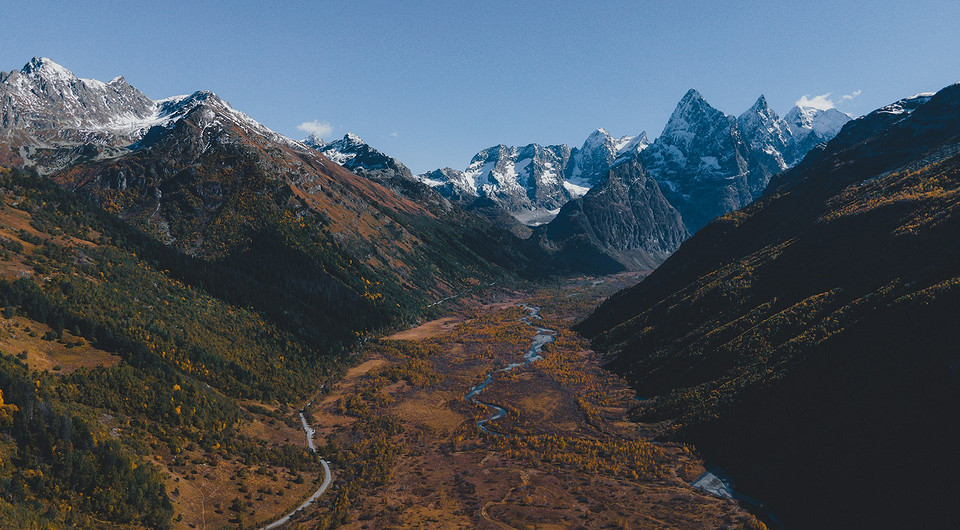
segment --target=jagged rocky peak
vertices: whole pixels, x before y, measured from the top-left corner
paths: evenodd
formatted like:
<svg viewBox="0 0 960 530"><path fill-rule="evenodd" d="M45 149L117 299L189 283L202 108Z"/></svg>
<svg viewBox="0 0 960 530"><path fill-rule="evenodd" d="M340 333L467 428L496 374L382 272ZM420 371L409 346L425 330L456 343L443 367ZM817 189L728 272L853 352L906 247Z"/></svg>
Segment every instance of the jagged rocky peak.
<svg viewBox="0 0 960 530"><path fill-rule="evenodd" d="M762 145L765 141L772 140L782 145L786 144L790 133L784 121L769 106L765 96L761 95L751 108L741 114L737 119L741 132L747 140L756 145Z"/></svg>
<svg viewBox="0 0 960 530"><path fill-rule="evenodd" d="M0 111L2 115L0 126L5 129L86 129L95 130L119 128L132 121L147 118L153 113L153 101L120 77L114 78L109 84L97 80L78 78L69 70L48 58L35 57L19 70L0 74Z"/></svg>
<svg viewBox="0 0 960 530"><path fill-rule="evenodd" d="M356 148L359 148L360 146L367 145L359 136L351 132L347 132L342 139L338 140L344 146L348 146Z"/></svg>
<svg viewBox="0 0 960 530"><path fill-rule="evenodd" d="M615 161L621 158L634 156L649 145L645 131L635 136L624 136L616 138L603 128L599 128L588 136L582 147L573 150L566 172L566 178L569 183L568 188L579 187L588 189L597 184L605 175L607 171Z"/></svg>
<svg viewBox="0 0 960 530"><path fill-rule="evenodd" d="M34 57L20 70L23 74L40 76L49 79L71 80L76 78L70 71L48 58L44 57Z"/></svg>
<svg viewBox="0 0 960 530"><path fill-rule="evenodd" d="M307 137L302 140L302 142L309 147L316 149L321 148L326 145L326 141L316 133L310 133Z"/></svg>
<svg viewBox="0 0 960 530"><path fill-rule="evenodd" d="M676 250L688 234L680 215L663 196L658 185L644 170L637 158L622 158L611 166L601 180L582 197L571 200L562 207L557 217L544 227L537 228L534 236L544 249L556 253L559 260L574 269L610 272L627 269L636 270L654 268Z"/></svg>
<svg viewBox="0 0 960 530"><path fill-rule="evenodd" d="M659 138L640 155L645 167L660 184L665 195L681 213L692 233L717 216L747 204L763 193L771 177L795 165L814 147L833 138L850 118L835 109L795 108L782 119L771 107L762 94L751 107L737 117L730 116L711 106L697 90L691 89L681 99Z"/></svg>
<svg viewBox="0 0 960 530"><path fill-rule="evenodd" d="M348 132L340 139L327 143L313 133L301 142L315 149L334 162L357 174L380 181L391 178L398 177L409 179L414 178L409 169L399 161L385 154L366 143L356 134Z"/></svg>
<svg viewBox="0 0 960 530"><path fill-rule="evenodd" d="M825 137L833 137L838 133L844 124L853 118L834 108L828 109L821 109L813 107L807 107L795 106L784 118L794 134L806 134L813 133Z"/></svg>
<svg viewBox="0 0 960 530"><path fill-rule="evenodd" d="M731 118L709 104L696 89L689 89L678 104L667 123L659 139L669 140L671 144L678 146L686 146L695 139L703 137L713 132L718 126L722 127L728 124Z"/></svg>
<svg viewBox="0 0 960 530"><path fill-rule="evenodd" d="M761 194L772 176L788 168L794 161L792 157L792 134L785 121L778 116L769 106L765 97L761 95L753 106L737 118L737 124L741 134L749 147L750 155L750 174L749 183L751 194L755 197Z"/></svg>
<svg viewBox="0 0 960 530"><path fill-rule="evenodd" d="M646 149L639 154L644 167L659 184L665 196L680 212L689 230L693 233L714 217L745 205L753 200L747 180L749 149L738 128L736 118L727 115L710 105L697 90L689 89L679 102L660 136Z"/></svg>
<svg viewBox="0 0 960 530"><path fill-rule="evenodd" d="M742 139L736 127L736 119L711 106L696 89L690 89L679 102L661 134L648 149L644 150L647 168L659 167L655 174L658 180L677 184L688 181L699 181L710 175L726 177L740 173L743 153L738 151Z"/></svg>

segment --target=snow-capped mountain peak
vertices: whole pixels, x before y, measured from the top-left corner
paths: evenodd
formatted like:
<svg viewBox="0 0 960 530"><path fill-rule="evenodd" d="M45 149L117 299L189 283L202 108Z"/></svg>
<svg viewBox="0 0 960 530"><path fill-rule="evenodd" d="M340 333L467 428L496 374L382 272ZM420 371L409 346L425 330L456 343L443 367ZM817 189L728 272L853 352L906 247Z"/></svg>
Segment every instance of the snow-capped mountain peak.
<svg viewBox="0 0 960 530"><path fill-rule="evenodd" d="M329 142L325 142L315 134L308 136L302 143L317 150L329 159L353 172L371 177L398 176L408 179L414 178L410 171L404 164L372 147L355 134L348 132L340 139ZM376 176L370 172L377 172Z"/></svg>
<svg viewBox="0 0 960 530"><path fill-rule="evenodd" d="M40 172L54 171L80 154L75 149L78 144L104 146L104 156L117 156L116 148L152 146L158 135L146 136L155 127L171 128L184 117L193 116L195 126L201 127L204 141L217 137L223 132L238 131L247 136L253 135L297 149L306 147L267 128L223 101L214 92L204 91L154 101L132 86L121 76L115 77L108 83L93 79L81 79L49 58L33 58L22 69L0 73L0 131L15 139L15 160L25 165L38 164L32 157L32 149L39 146L59 151L37 167Z"/></svg>
<svg viewBox="0 0 960 530"><path fill-rule="evenodd" d="M676 146L682 150L697 138L702 139L712 134L713 131L727 127L733 118L726 115L706 102L700 93L694 89L690 89L679 102L658 139Z"/></svg>
<svg viewBox="0 0 960 530"><path fill-rule="evenodd" d="M812 107L805 107L795 106L784 118L793 133L804 135L811 132L823 137L832 137L836 135L845 123L851 120L850 116L835 109L820 109Z"/></svg>
<svg viewBox="0 0 960 530"><path fill-rule="evenodd" d="M642 131L639 135L632 137L622 137L616 144L618 159L623 157L632 156L648 147L650 142L645 131Z"/></svg>
<svg viewBox="0 0 960 530"><path fill-rule="evenodd" d="M695 89L690 88L685 94L678 103L668 122L666 128L670 129L672 123L675 127L679 122L687 120L691 117L711 112L716 110L706 102L702 95Z"/></svg>
<svg viewBox="0 0 960 530"><path fill-rule="evenodd" d="M318 149L322 148L327 142L321 137L316 133L311 133L301 142L311 148Z"/></svg>
<svg viewBox="0 0 960 530"><path fill-rule="evenodd" d="M738 116L737 121L740 132L754 150L765 152L776 157L777 153L782 154L789 140L791 134L785 122L769 106L765 96L761 95L751 108ZM780 171L787 167L780 155L777 163Z"/></svg>
<svg viewBox="0 0 960 530"><path fill-rule="evenodd" d="M767 118L776 118L777 114L771 109L765 96L761 95L753 105L740 116L753 115L761 116Z"/></svg>
<svg viewBox="0 0 960 530"><path fill-rule="evenodd" d="M612 140L612 136L609 132L602 128L598 128L588 136L584 143L584 149L593 148L605 145Z"/></svg>
<svg viewBox="0 0 960 530"><path fill-rule="evenodd" d="M41 77L51 80L59 80L68 81L77 79L72 72L50 59L45 57L34 57L20 70L23 74Z"/></svg>

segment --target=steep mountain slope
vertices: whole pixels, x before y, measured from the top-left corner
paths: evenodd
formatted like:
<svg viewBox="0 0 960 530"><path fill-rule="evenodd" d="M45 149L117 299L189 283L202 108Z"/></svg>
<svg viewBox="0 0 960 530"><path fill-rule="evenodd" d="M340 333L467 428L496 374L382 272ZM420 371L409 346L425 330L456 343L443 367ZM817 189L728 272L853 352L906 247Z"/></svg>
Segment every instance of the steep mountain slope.
<svg viewBox="0 0 960 530"><path fill-rule="evenodd" d="M12 438L0 439L0 495L49 515L18 514L28 521L52 519L62 524L112 524L168 528L173 515L170 500L208 494L210 485L166 490L153 464L169 475L216 482L216 471L194 478L184 462L258 461L271 476L317 471L317 458L281 437L291 413L340 370L366 334L412 319L436 298L486 285L555 271L545 253L464 210L410 199L334 163L314 149L269 130L208 91L159 101L112 95L110 85L77 78L48 59L3 77L30 88L6 97L8 122L0 142L9 159L27 170L0 171L0 304L5 305L4 336L41 343L34 329L50 328L46 337L68 349L90 344L104 363L69 367L71 375L52 373L44 345L31 345L24 362L47 362L39 384L19 359L0 357L0 390L23 414L12 414ZM112 494L98 489L89 465L100 471ZM245 494L243 484L218 486L217 491ZM434 198L438 194L406 175L399 176ZM19 95L49 94L24 107ZM57 507L64 499L75 508L71 515Z"/></svg>
<svg viewBox="0 0 960 530"><path fill-rule="evenodd" d="M640 154L643 165L654 177L661 186L666 197L680 212L687 225L693 233L714 217L748 204L752 199L748 178L749 151L736 125L736 120L709 105L696 90L691 89L681 99L660 136Z"/></svg>
<svg viewBox="0 0 960 530"><path fill-rule="evenodd" d="M679 214L664 198L657 183L649 177L636 159L628 158L608 169L604 180L590 189L584 196L570 201L562 207L557 217L548 224L537 229L533 237L545 248L557 253L559 260L576 270L608 272L653 269L672 253L688 235Z"/></svg>
<svg viewBox="0 0 960 530"><path fill-rule="evenodd" d="M775 178L763 200L721 218L702 229L641 284L610 299L580 326L609 356L609 367L625 375L647 400L638 410L643 419L673 419L679 436L695 443L736 478L740 489L761 499L788 525L799 527L878 526L882 527L947 526L951 524L952 476L960 470L955 448L960 441L960 429L950 419L960 414L960 384L954 327L960 309L960 85L953 85L932 96L909 98L848 123L825 148L811 152L801 164Z"/></svg>
<svg viewBox="0 0 960 530"><path fill-rule="evenodd" d="M7 457L0 464L0 495L15 508L3 511L5 524L20 519L42 527L171 527L175 513L171 498L181 503L190 498L188 486L165 485L163 474L191 476L188 461L257 460L270 474L318 470L316 458L297 445L262 438L252 426L270 421L269 408L298 404L315 389L316 381L338 371L346 361L345 348L318 336L310 328L285 327L248 303L232 304L217 294L224 285L246 294L265 296L301 325L319 326L319 320L301 320L305 313L274 287L263 292L257 279L238 278L238 267L189 258L157 243L91 204L34 174L0 170L0 302L4 307L0 381L5 407L16 408L3 425L0 448ZM221 483L221 491L236 490Z"/></svg>
<svg viewBox="0 0 960 530"><path fill-rule="evenodd" d="M86 88L98 82L80 80L48 59L41 61L47 67L27 68L9 75L10 80L30 78L35 87L56 87L61 97L43 101L44 114L57 115L57 103L68 102L64 115L83 115L83 120L70 118L71 140L49 141L52 129L62 136L67 124L40 120L15 120L7 141L8 151L31 153L30 163L69 188L83 192L108 209L183 252L212 259L258 254L258 245L282 241L269 234L294 232L293 239L309 238L308 248L322 242L314 251L324 279L334 270L337 283L349 283L362 294L361 277L386 277L402 299L410 296L408 287L452 289L436 277L437 265L455 259L475 270L487 268L489 262L476 253L504 254L497 246L520 252L518 244L481 226L475 239L450 235L479 221L448 223L437 219L446 213L442 199L411 179L402 165L387 163L378 174L391 187L404 180L410 196L423 191L427 200L409 200L367 179L358 177L304 145L272 132L207 91L155 102L137 98L138 114L132 117L128 98L119 98L105 108L92 107L90 117L83 113ZM380 153L370 149L350 153L354 161L389 160ZM76 143L93 129L105 139L94 143ZM347 138L340 144L344 151L366 145ZM121 131L103 125L124 122ZM303 246L289 239L281 245ZM366 275L356 267L370 267ZM454 282L460 274L449 271ZM465 244L481 245L470 250Z"/></svg>

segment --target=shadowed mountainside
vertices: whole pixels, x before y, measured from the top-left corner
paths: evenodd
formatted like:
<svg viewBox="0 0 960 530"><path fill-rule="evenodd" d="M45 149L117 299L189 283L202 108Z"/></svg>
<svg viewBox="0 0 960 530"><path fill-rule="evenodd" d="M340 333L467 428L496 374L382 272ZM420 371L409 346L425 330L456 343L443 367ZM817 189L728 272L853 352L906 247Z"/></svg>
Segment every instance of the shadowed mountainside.
<svg viewBox="0 0 960 530"><path fill-rule="evenodd" d="M951 419L960 413L960 358L953 330L960 313L960 85L953 84L932 97L908 98L849 123L827 147L813 152L795 168L775 177L764 199L708 224L642 283L611 298L580 326L609 357L609 367L629 378L640 395L654 398L638 408L643 420L674 420L678 436L694 442L734 476L743 492L761 497L786 524L799 527L940 524L950 520L951 476L960 469L955 449L960 431Z"/></svg>

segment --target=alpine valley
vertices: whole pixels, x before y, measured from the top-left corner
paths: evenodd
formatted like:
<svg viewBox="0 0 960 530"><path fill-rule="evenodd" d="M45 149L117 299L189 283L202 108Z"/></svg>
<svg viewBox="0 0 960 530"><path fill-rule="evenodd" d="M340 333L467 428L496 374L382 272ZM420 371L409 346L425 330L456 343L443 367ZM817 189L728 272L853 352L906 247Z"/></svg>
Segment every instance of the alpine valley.
<svg viewBox="0 0 960 530"><path fill-rule="evenodd" d="M781 118L762 96L739 116L724 114L693 89L684 94L658 137L593 131L581 145L499 145L480 150L463 169L442 168L416 176L405 164L351 134L328 141L314 134L299 142L272 131L209 91L152 100L120 76L108 82L81 78L45 57L0 77L0 528L514 528L717 528L950 527L959 465L960 361L955 338L960 296L960 85L903 99L856 119L834 109L795 106Z"/></svg>

